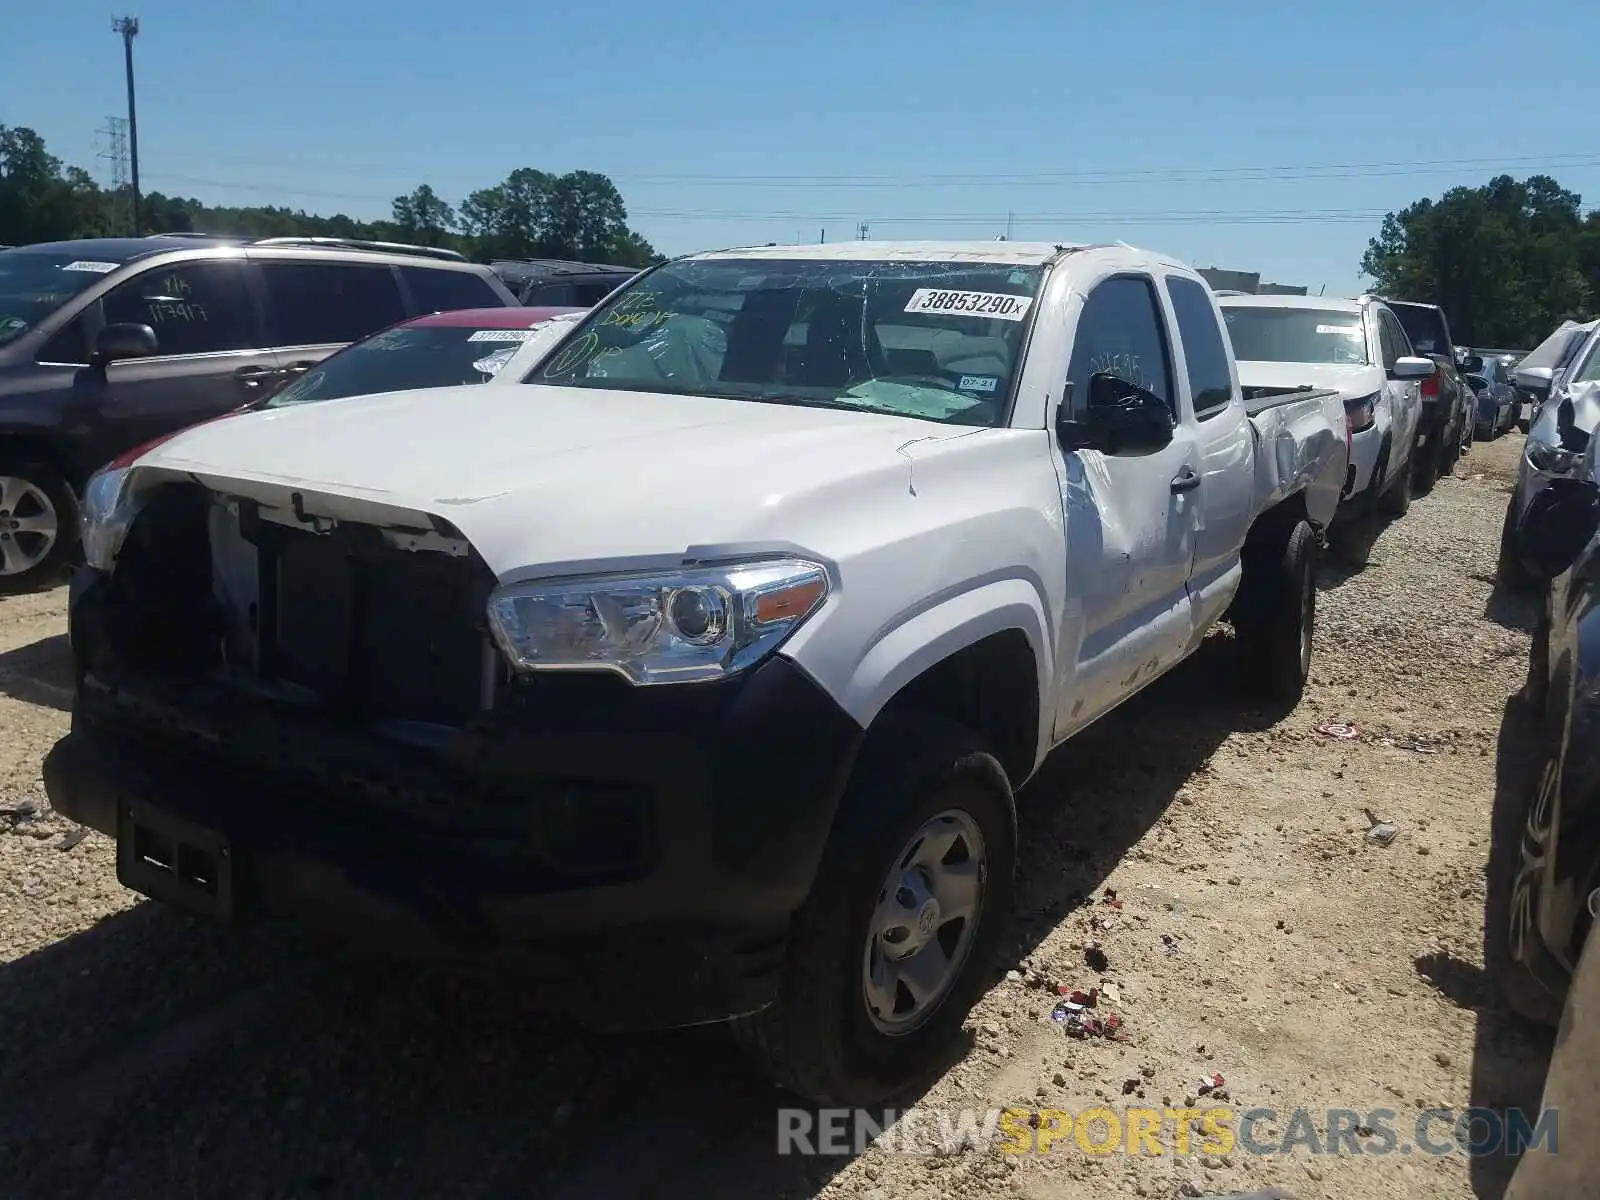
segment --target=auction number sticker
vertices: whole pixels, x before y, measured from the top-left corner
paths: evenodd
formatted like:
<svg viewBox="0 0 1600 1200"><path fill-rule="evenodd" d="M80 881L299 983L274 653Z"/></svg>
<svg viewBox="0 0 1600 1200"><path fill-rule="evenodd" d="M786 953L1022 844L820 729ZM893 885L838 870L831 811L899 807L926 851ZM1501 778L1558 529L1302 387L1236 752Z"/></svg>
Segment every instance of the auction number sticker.
<svg viewBox="0 0 1600 1200"><path fill-rule="evenodd" d="M914 292L903 311L910 313L943 313L1017 321L1023 320L1031 305L1032 297L998 293L923 288Z"/></svg>
<svg viewBox="0 0 1600 1200"><path fill-rule="evenodd" d="M517 343L526 342L533 335L537 327L525 329L480 330L473 333L467 339L469 343Z"/></svg>
<svg viewBox="0 0 1600 1200"><path fill-rule="evenodd" d="M86 260L77 260L64 265L60 269L65 271L84 272L103 274L109 273L116 270L120 264L109 262Z"/></svg>

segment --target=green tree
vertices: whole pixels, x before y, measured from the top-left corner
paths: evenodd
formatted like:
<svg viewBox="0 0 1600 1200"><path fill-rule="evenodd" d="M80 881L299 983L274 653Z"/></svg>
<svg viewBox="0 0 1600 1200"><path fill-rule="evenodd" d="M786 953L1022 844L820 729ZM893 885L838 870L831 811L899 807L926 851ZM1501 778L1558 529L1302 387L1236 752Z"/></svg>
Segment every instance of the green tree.
<svg viewBox="0 0 1600 1200"><path fill-rule="evenodd" d="M1464 344L1535 345L1563 318L1584 315L1600 291L1592 240L1596 214L1583 219L1580 198L1546 175L1520 181L1501 175L1480 188L1454 188L1437 200L1421 199L1400 212L1388 214L1362 259L1361 268L1383 294L1438 303L1446 309L1453 335Z"/></svg>
<svg viewBox="0 0 1600 1200"><path fill-rule="evenodd" d="M392 206L392 221L400 238L416 244L439 247L448 245L458 219L453 208L436 194L429 184L422 184L407 195L394 198Z"/></svg>

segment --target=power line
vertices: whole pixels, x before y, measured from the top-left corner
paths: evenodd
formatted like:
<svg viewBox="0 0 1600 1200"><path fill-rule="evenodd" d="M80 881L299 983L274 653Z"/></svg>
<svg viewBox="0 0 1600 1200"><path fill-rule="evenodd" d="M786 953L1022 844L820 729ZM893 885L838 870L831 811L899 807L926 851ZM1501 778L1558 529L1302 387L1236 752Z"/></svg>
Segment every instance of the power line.
<svg viewBox="0 0 1600 1200"><path fill-rule="evenodd" d="M1009 219L1018 225L1071 222L1110 222L1136 224L1202 222L1219 223L1364 223L1383 218L1387 209L1184 210L1149 212L1130 212L1121 208L1092 211L1054 212L1012 212ZM862 224L899 224L989 222L995 217L991 211L875 216L868 223L840 211L660 209L629 209L630 218L650 218L725 221L765 220L824 224L842 220L857 226L858 235ZM176 183L266 193L275 195L351 201L386 202L392 198L374 193L336 192L163 174L159 178Z"/></svg>
<svg viewBox="0 0 1600 1200"><path fill-rule="evenodd" d="M1544 171L1600 167L1600 151L1565 151L1548 154L1421 160L1414 159L1345 163L1311 163L1258 166L1084 170L887 176L877 175L679 175L623 174L612 176L615 183L633 186L663 185L737 187L866 189L910 187L1052 186L1066 183L1111 185L1159 182L1206 184L1245 182L1291 182L1320 179L1440 175L1467 168L1537 168ZM187 159L278 167L289 166L335 172L369 174L376 171L425 173L421 166L291 158L278 159L178 151L157 154L159 159Z"/></svg>

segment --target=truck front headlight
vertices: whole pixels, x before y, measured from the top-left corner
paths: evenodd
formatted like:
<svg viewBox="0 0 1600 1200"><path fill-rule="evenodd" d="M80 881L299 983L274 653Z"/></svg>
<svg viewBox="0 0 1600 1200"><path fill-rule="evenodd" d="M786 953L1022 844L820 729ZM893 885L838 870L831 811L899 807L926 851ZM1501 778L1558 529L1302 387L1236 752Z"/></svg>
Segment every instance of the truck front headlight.
<svg viewBox="0 0 1600 1200"><path fill-rule="evenodd" d="M568 578L502 586L489 597L488 617L495 640L515 668L522 672L567 670L612 671L639 685L703 681L733 675L763 658L821 606L831 589L825 567L811 561L781 558L656 573Z"/></svg>
<svg viewBox="0 0 1600 1200"><path fill-rule="evenodd" d="M112 466L97 472L85 486L80 512L80 535L85 562L90 568L109 572L138 510L131 500L129 481L131 468Z"/></svg>
<svg viewBox="0 0 1600 1200"><path fill-rule="evenodd" d="M1566 475L1577 465L1580 455L1575 452L1541 442L1531 440L1527 442L1525 452L1530 464L1539 472L1554 475Z"/></svg>

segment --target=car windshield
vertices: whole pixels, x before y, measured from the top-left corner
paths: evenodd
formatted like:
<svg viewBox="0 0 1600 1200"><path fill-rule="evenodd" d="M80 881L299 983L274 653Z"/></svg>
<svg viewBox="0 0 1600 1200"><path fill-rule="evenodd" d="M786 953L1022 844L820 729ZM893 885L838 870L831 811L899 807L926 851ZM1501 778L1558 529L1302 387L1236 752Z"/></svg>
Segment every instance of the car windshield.
<svg viewBox="0 0 1600 1200"><path fill-rule="evenodd" d="M67 301L122 265L121 262L95 259L60 251L44 252L14 249L0 252L0 346L13 341Z"/></svg>
<svg viewBox="0 0 1600 1200"><path fill-rule="evenodd" d="M1224 315L1237 360L1252 361L1352 365L1366 365L1368 361L1362 318L1359 313L1333 310L1239 305L1224 307Z"/></svg>
<svg viewBox="0 0 1600 1200"><path fill-rule="evenodd" d="M268 400L264 407L275 408L364 394L481 383L493 378L536 330L528 328L518 329L434 326L402 326L380 332L333 355Z"/></svg>
<svg viewBox="0 0 1600 1200"><path fill-rule="evenodd" d="M526 383L693 395L874 412L973 426L993 426L1003 421L1043 268L975 262L753 258L674 262L649 274L604 304Z"/></svg>

